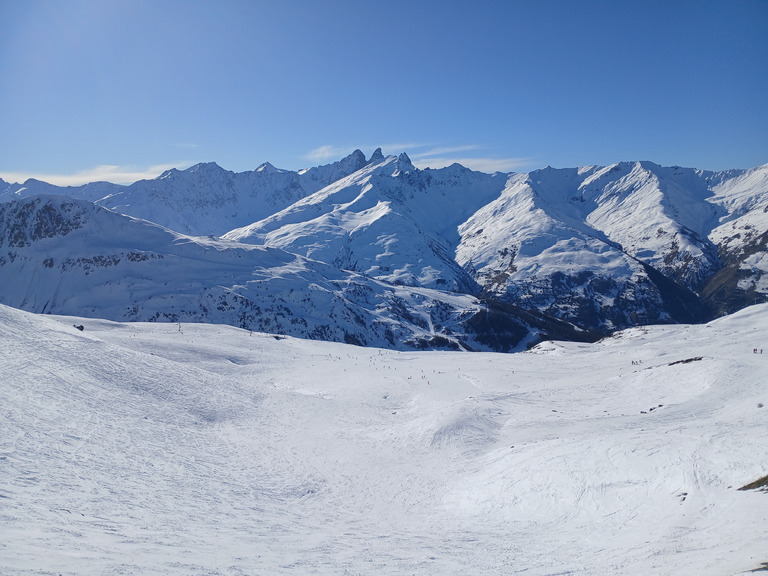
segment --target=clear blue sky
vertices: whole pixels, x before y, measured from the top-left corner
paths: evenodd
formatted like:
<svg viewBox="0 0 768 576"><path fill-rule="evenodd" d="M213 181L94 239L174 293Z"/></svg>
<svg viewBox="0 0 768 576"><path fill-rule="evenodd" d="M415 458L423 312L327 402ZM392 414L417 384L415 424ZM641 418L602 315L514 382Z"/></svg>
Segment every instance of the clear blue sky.
<svg viewBox="0 0 768 576"><path fill-rule="evenodd" d="M545 166L568 167L639 159L706 169L747 168L768 163L768 0L515 1L223 0L0 0L0 177L11 182L31 176L65 184L100 179L125 182L156 175L164 168L211 160L232 171L252 170L265 161L293 170L337 160L358 147L369 156L380 145L386 155L407 152L416 165L439 167L455 160L484 171L525 171Z"/></svg>

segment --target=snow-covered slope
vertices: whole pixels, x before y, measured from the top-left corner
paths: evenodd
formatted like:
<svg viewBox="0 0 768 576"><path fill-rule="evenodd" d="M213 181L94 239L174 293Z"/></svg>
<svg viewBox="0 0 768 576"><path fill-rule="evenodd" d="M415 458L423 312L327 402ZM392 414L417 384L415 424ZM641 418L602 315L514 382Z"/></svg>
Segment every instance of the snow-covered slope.
<svg viewBox="0 0 768 576"><path fill-rule="evenodd" d="M17 575L188 574L447 574L500 575L592 574L714 576L743 574L766 562L768 494L740 488L768 475L766 369L768 342L768 307L762 304L707 325L634 328L594 344L550 342L518 355L398 352L284 338L219 325L118 323L86 318L38 316L0 305L0 519L0 573Z"/></svg>
<svg viewBox="0 0 768 576"><path fill-rule="evenodd" d="M714 173L676 167L666 168L647 162L558 170L549 168L527 174L513 175L501 195L467 220L460 228L462 239L455 252L458 263L472 270L482 288L504 300L530 301L532 306L592 327L618 327L663 321L669 317L681 322L701 319L710 314L696 293L707 294L706 286L722 267L719 251L730 251L744 269L744 257L768 230L768 219L762 209L768 202L768 166L749 171ZM724 243L722 222L730 222L732 227L754 227L751 237L734 234L732 247ZM748 213L749 223L737 224L734 219L742 209ZM710 298L706 302L711 309L718 309L717 302ZM760 273L755 271L752 282L759 284Z"/></svg>
<svg viewBox="0 0 768 576"><path fill-rule="evenodd" d="M253 171L238 173L225 170L214 163L199 164L183 171L173 169L166 172L157 179L138 182L120 193L100 200L98 204L122 213L146 219L183 233L195 235L222 234L232 229L265 217L364 166L366 162L365 156L359 150L335 164L310 169L299 173L276 168L267 162Z"/></svg>
<svg viewBox="0 0 768 576"><path fill-rule="evenodd" d="M649 162L619 164L589 173L582 171L585 177L577 187L581 194L576 201L592 207L584 219L591 227L602 232L613 242L621 246L632 256L640 259L679 283L690 288L697 288L703 279L719 267L716 247L706 238L720 215L717 207L707 201L711 194L708 182L715 174L677 167L665 168Z"/></svg>
<svg viewBox="0 0 768 576"><path fill-rule="evenodd" d="M635 314L638 323L653 323L664 318L663 303L655 286L648 279L642 264L629 256L598 231L589 228L575 209L569 214L551 214L559 204L542 200L529 175L515 175L510 178L504 191L498 198L477 212L459 228L462 238L456 252L456 261L471 271L484 290L498 298L518 302L528 307L542 309L589 326L625 326L632 323L629 314Z"/></svg>
<svg viewBox="0 0 768 576"><path fill-rule="evenodd" d="M107 183L95 183L77 187L59 187L35 180L29 180L22 185L7 185L4 191L0 188L0 202L42 194L58 194L91 201L120 213L148 220L181 233L196 235L220 235L232 229L263 218L363 167L367 162L363 153L357 150L345 158L332 164L312 168L298 172L278 169L266 162L253 171L236 173L223 169L213 162L198 164L182 171L175 169L168 170L156 179L139 181L126 187ZM370 159L376 162L381 152Z"/></svg>
<svg viewBox="0 0 768 576"><path fill-rule="evenodd" d="M458 239L458 226L482 206L498 195L507 179L503 174L490 175L474 172L457 165L439 170L416 170L406 154L384 158L265 219L229 233L223 238L276 247L334 264L339 268L357 271L385 282L465 292L478 292L475 282L456 262L453 255Z"/></svg>
<svg viewBox="0 0 768 576"><path fill-rule="evenodd" d="M303 337L393 348L432 348L517 350L544 337L591 338L569 325L511 308L484 304L471 295L449 293L427 288L392 285L284 250L204 237L181 235L146 221L117 214L85 201L58 196L41 196L0 204L0 290L5 304L37 312L73 314L117 320L178 322L183 321L212 322Z"/></svg>
<svg viewBox="0 0 768 576"><path fill-rule="evenodd" d="M745 172L736 172L733 177L715 183L713 187L714 195L712 201L722 208L724 214L709 236L719 246L723 268L709 280L703 291L720 313L728 313L747 305L765 300L768 290L768 206L768 164Z"/></svg>
<svg viewBox="0 0 768 576"><path fill-rule="evenodd" d="M510 314L518 319L508 332L535 325L529 338L513 338L514 346L496 345L497 350L515 349L541 332L552 334L551 317L603 335L630 326L669 322L701 322L768 299L766 244L768 237L768 165L748 170L712 172L640 162L566 169L547 168L526 174L483 174L455 165L439 170L417 170L405 154L385 157L378 149L368 160L359 150L337 163L293 173L265 164L255 171L236 174L209 162L126 187L104 183L61 189L33 180L21 185L2 183L0 209L11 215L0 222L0 237L13 233L15 219L35 190L60 193L95 203L113 212L154 222L185 236L164 243L173 246L161 267L158 260L139 266L142 289L111 290L120 277L94 273L80 265L83 278L50 295L57 273L70 273L57 263L96 257L126 259L97 248L118 243L124 255L141 249L143 239L130 236L145 229L122 221L113 234L110 224L89 233L88 255L71 236L54 241L35 237L25 249L37 253L43 273L14 251L0 251L0 301L30 310L130 318L124 310L153 310L133 317L217 321L260 327L248 302L281 302L296 298L290 317L295 327L311 316L301 335L400 347L404 340L385 331L366 336L362 328L349 337L349 318L375 319L385 308L391 327L404 318L417 317L427 340L446 338L455 346L461 339L448 324L422 309L421 299L444 303L453 319L480 312L497 330ZM227 314L203 301L184 304L183 313L169 300L157 305L159 292L193 298L222 289L239 295L236 305L227 299ZM179 243L203 248L205 254L235 254L242 267L235 272L206 256L177 255ZM339 321L337 311L309 308L323 302L305 294L322 285L344 309L356 308ZM293 262L288 282L283 260L272 269L258 262L256 245ZM409 326L402 337L411 342L423 342ZM273 306L258 322L281 317ZM89 296L100 291L113 300ZM172 271L166 262L179 262Z"/></svg>
<svg viewBox="0 0 768 576"><path fill-rule="evenodd" d="M647 162L558 170L549 168L528 174L490 175L471 172L457 165L441 170L416 170L403 154L382 159L267 218L224 235L226 239L279 247L391 283L481 294L551 314L587 328L606 331L634 325L670 321L700 321L711 316L716 306L704 302L698 293L721 267L717 245L707 237L731 211L726 200L743 172L712 173L676 167L666 168ZM751 199L768 197L768 187L753 177L747 195Z"/></svg>

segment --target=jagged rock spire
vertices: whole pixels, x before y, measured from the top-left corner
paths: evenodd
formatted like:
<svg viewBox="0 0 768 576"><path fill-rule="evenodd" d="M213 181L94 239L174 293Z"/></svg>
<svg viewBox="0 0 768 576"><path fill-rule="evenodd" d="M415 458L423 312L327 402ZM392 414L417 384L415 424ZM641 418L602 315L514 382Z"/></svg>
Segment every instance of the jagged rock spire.
<svg viewBox="0 0 768 576"><path fill-rule="evenodd" d="M415 169L408 155L403 152L398 156L397 165L397 170L404 172L410 171Z"/></svg>
<svg viewBox="0 0 768 576"><path fill-rule="evenodd" d="M374 151L369 161L369 163L377 163L383 161L385 158L380 147Z"/></svg>

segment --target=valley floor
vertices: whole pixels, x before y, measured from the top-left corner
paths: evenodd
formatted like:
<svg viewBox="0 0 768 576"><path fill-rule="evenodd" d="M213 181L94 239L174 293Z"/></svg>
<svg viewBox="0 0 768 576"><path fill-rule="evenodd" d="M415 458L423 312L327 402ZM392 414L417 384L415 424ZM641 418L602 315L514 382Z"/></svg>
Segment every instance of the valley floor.
<svg viewBox="0 0 768 576"><path fill-rule="evenodd" d="M186 574L250 575L301 574L524 574L723 575L744 573L768 561L768 493L737 489L768 474L768 304L705 325L635 328L594 344L546 342L522 354L396 352L271 336L218 325L182 324L123 324L97 320L33 315L0 305L0 573L21 575Z"/></svg>

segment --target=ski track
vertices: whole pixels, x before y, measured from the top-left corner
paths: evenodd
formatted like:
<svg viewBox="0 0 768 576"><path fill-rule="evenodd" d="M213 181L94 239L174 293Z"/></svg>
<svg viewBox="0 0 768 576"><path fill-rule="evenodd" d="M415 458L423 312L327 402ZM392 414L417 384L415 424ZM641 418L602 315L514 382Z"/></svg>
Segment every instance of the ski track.
<svg viewBox="0 0 768 576"><path fill-rule="evenodd" d="M768 346L768 306L758 306L705 326L672 326L631 329L594 345L546 342L527 353L509 355L435 352L397 352L283 338L216 325L124 324L89 319L37 316L0 306L0 574L526 574L739 574L766 562L768 494L735 490L768 472L767 422L766 355L752 354L754 346Z"/></svg>

